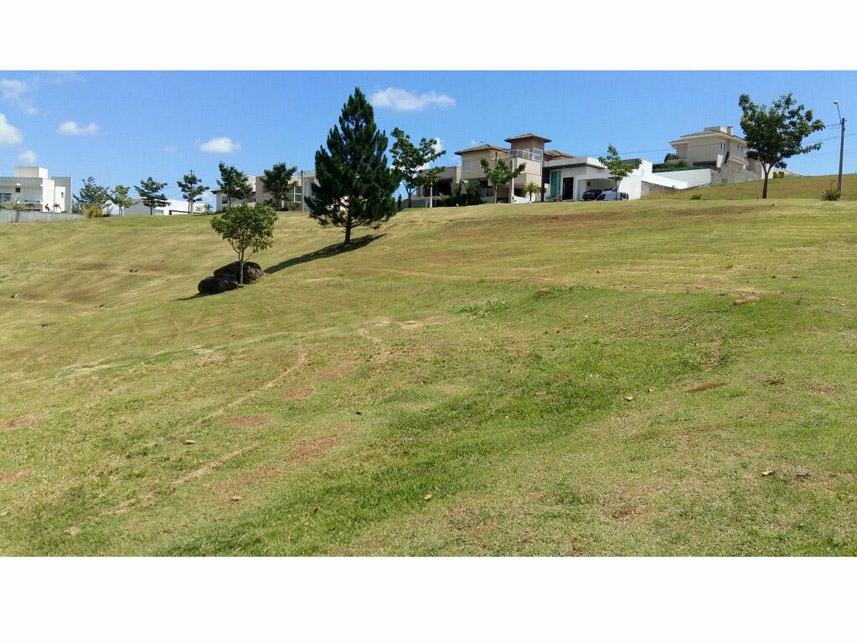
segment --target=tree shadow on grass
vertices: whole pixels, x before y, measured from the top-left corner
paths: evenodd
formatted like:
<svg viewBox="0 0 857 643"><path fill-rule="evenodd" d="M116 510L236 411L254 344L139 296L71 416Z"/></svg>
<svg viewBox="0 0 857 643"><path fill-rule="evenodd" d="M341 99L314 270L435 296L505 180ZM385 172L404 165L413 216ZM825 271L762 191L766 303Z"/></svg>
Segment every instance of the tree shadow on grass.
<svg viewBox="0 0 857 643"><path fill-rule="evenodd" d="M273 274L287 268L319 259L329 258L364 247L370 243L385 236L384 234L369 234L352 240L350 244L346 246L341 243L332 244L318 250L296 257L289 259L265 269L265 274Z"/></svg>

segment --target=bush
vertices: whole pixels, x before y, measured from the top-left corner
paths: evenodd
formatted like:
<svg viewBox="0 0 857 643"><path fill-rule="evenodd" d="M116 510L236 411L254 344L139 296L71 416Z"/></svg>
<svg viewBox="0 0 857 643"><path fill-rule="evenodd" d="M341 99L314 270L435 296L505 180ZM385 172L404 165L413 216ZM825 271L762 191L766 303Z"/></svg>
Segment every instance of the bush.
<svg viewBox="0 0 857 643"><path fill-rule="evenodd" d="M837 201L840 199L841 195L838 190L832 187L828 187L822 194L822 200L827 201Z"/></svg>
<svg viewBox="0 0 857 643"><path fill-rule="evenodd" d="M702 194L697 192L698 193L694 193L690 198L692 200L701 200L702 196Z"/></svg>
<svg viewBox="0 0 857 643"><path fill-rule="evenodd" d="M103 208L100 204L96 203L89 204L84 204L82 208L83 212L87 218L99 218L104 216Z"/></svg>
<svg viewBox="0 0 857 643"><path fill-rule="evenodd" d="M692 169L693 166L685 160L683 159L677 161L668 163L664 163L653 165L652 172L676 171Z"/></svg>

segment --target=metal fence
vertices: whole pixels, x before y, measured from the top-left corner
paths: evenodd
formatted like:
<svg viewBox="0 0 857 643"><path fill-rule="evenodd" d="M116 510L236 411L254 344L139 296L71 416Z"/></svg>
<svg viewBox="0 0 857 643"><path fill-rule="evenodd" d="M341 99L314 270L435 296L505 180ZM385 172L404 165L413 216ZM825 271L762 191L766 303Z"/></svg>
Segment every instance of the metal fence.
<svg viewBox="0 0 857 643"><path fill-rule="evenodd" d="M13 210L4 209L0 209L0 223L16 223L46 221L59 221L78 220L87 219L84 215L66 213L31 211L23 211L17 212Z"/></svg>

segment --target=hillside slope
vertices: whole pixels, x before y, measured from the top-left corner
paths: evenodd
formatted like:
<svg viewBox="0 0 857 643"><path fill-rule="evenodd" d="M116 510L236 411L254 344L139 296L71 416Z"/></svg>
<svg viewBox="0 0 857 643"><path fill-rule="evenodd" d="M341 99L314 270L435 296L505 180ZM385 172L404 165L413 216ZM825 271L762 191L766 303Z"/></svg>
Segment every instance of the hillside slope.
<svg viewBox="0 0 857 643"><path fill-rule="evenodd" d="M769 180L769 200L778 199L801 199L820 200L825 189L837 187L837 175L826 176L809 176L787 177ZM746 182L717 185L704 188L675 192L671 194L655 195L646 199L688 199L695 193L701 193L703 199L718 200L747 199L760 199L763 187L763 181L750 181ZM843 178L842 201L857 201L857 174L845 174Z"/></svg>
<svg viewBox="0 0 857 643"><path fill-rule="evenodd" d="M256 284L219 296L195 297L197 281L233 257L204 217L136 218L0 226L0 369L4 381L0 411L0 552L7 555L484 554L857 554L855 407L857 208L855 204L777 199L771 202L660 199L618 204L543 204L447 209L400 214L381 230L357 231L364 243L340 253L341 231L324 229L297 212L280 219L274 247L255 258L270 273ZM751 294L758 302L732 303Z"/></svg>

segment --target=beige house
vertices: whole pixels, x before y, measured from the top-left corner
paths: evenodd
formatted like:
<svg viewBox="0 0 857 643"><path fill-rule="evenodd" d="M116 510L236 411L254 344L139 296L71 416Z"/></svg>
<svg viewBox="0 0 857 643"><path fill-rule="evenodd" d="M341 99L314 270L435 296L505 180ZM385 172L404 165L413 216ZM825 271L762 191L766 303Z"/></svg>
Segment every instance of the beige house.
<svg viewBox="0 0 857 643"><path fill-rule="evenodd" d="M288 199L290 209L295 209L303 211L307 209L304 200L304 196L310 196L315 182L315 173L313 169L308 171L301 171L295 174L292 193ZM265 189L262 180L264 176L250 175L245 175L253 191L251 198L245 201L241 200L233 200L232 205L237 205L241 203L263 203L273 198ZM226 197L219 188L211 191L215 197L215 212L221 211L229 205Z"/></svg>
<svg viewBox="0 0 857 643"><path fill-rule="evenodd" d="M762 178L762 170L757 162L746 157L746 140L735 134L732 126L714 126L705 128L701 131L683 135L669 144L675 149L675 154L669 154L665 160L665 164L675 164L682 160L695 167L708 167L719 171L722 182L730 182Z"/></svg>
<svg viewBox="0 0 857 643"><path fill-rule="evenodd" d="M423 206L435 201L442 195L451 195L460 182L478 180L482 187L482 198L484 202L495 202L495 187L488 182L481 164L483 158L493 167L501 158L514 169L523 165L524 169L520 175L507 185L496 187L496 200L503 203L527 201L523 189L531 181L543 189L543 171L545 161L558 156L568 156L555 150L545 150L545 144L551 142L551 139L532 133L528 133L506 138L509 148L486 143L456 151L455 154L461 158L459 165L444 168L436 185L432 186L430 196L427 190L418 190L414 196L413 201L414 206Z"/></svg>

